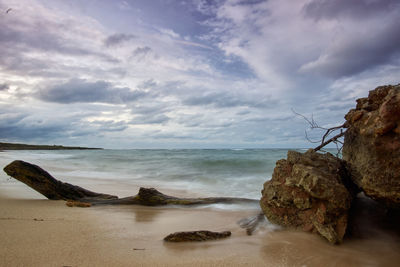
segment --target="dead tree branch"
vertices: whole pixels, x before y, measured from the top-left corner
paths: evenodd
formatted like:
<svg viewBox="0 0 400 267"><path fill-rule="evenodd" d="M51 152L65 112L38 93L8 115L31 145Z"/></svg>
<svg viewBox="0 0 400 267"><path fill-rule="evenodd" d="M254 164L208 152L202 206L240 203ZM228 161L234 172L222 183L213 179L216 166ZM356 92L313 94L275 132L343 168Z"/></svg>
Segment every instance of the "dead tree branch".
<svg viewBox="0 0 400 267"><path fill-rule="evenodd" d="M310 126L311 130L315 129L324 130L325 132L322 137L321 139L316 141L311 139L308 135L307 131L305 129L305 136L307 140L311 143L319 143L321 144L314 148L314 151L318 151L320 150L327 145L332 142L336 145L337 151L337 155L339 155L342 149L343 142L339 139L339 138L343 137L345 132L343 131L344 127L344 124L341 125L328 128L320 126L314 119L312 114L310 119L308 118L302 114L299 113L292 109L292 112L296 115L304 119ZM331 137L330 136L334 133L340 130L340 133L337 134L332 137ZM330 138L328 139L327 139L329 136Z"/></svg>
<svg viewBox="0 0 400 267"><path fill-rule="evenodd" d="M219 203L231 204L240 203L258 203L259 200L243 198L223 197L193 198L180 198L166 195L153 188L140 188L138 195L122 198L111 195L93 192L85 189L78 186L62 182L54 178L47 172L38 166L23 161L15 160L3 169L7 174L24 183L48 198L54 200L67 200L67 206L89 207L93 205L138 205L151 206L174 205L205 205Z"/></svg>

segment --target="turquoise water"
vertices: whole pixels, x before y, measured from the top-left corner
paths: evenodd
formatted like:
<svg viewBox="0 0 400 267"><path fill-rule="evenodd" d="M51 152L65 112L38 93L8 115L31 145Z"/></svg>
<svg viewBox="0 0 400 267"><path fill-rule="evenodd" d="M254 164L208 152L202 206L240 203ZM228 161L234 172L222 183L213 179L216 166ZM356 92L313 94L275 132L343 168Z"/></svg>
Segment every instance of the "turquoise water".
<svg viewBox="0 0 400 267"><path fill-rule="evenodd" d="M44 151L8 151L1 154L1 163L5 165L15 159L24 160L40 166L44 168L57 178L68 179L85 179L89 178L95 183L110 180L122 183L165 188L176 190L184 190L206 196L223 196L242 197L259 199L261 195L261 190L264 182L271 178L276 161L282 158L286 158L287 149L223 149L219 150L207 149L188 149L184 150L84 150Z"/></svg>

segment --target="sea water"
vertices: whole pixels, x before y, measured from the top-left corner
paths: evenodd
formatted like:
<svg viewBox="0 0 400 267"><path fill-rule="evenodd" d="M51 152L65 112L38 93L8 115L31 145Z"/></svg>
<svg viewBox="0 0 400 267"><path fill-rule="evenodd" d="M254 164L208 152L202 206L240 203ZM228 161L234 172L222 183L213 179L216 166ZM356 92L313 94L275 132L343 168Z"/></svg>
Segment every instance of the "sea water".
<svg viewBox="0 0 400 267"><path fill-rule="evenodd" d="M173 190L184 190L200 196L224 196L260 199L263 183L271 178L276 161L282 158L286 158L287 149L206 149L148 150L141 149L125 150L74 150L8 151L0 153L0 162L3 166L16 159L26 161L40 166L48 171L56 178L72 181L86 180L90 179L91 183L103 183L108 180L126 185L133 184L139 186L151 186L157 188L167 188ZM5 183L6 175L2 172L1 181Z"/></svg>

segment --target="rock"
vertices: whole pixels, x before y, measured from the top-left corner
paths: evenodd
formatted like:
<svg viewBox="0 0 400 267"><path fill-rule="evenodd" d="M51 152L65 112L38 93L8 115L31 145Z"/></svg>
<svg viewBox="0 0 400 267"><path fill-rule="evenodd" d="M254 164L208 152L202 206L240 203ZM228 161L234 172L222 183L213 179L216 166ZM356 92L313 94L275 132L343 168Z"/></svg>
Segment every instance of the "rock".
<svg viewBox="0 0 400 267"><path fill-rule="evenodd" d="M217 232L202 230L200 231L176 232L169 235L164 238L164 241L173 242L177 242L196 241L202 241L215 240L225 238L230 236L231 232L229 231Z"/></svg>
<svg viewBox="0 0 400 267"><path fill-rule="evenodd" d="M348 213L354 194L349 184L349 178L343 161L328 153L324 154L317 153L310 149L304 154L294 151L288 151L287 158L277 161L273 174L272 179L266 182L262 191L262 197L260 203L262 210L270 222L287 227L295 228L310 232L317 233L325 238L332 243L340 243L346 231L347 223Z"/></svg>
<svg viewBox="0 0 400 267"><path fill-rule="evenodd" d="M369 97L358 99L356 109L350 110L346 116L346 129L343 151L343 157L348 163L353 181L364 191L366 195L390 207L400 207L400 85L394 86L381 86L369 92Z"/></svg>
<svg viewBox="0 0 400 267"><path fill-rule="evenodd" d="M81 202L80 201L68 200L66 203L67 206L70 207L91 207L92 205L91 203Z"/></svg>

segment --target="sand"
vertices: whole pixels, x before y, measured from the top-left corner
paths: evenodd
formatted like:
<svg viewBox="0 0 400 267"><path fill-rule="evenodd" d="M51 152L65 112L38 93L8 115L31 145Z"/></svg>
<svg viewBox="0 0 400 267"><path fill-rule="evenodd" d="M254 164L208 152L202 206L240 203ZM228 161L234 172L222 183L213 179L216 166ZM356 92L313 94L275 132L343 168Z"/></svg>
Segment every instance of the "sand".
<svg viewBox="0 0 400 267"><path fill-rule="evenodd" d="M257 210L218 210L210 208L192 208L120 206L81 208L68 208L63 201L49 201L26 186L17 182L0 183L0 266L397 266L400 261L400 244L398 235L394 235L374 226L374 231L369 231L360 225L359 230L363 233L357 238L347 239L341 246L332 246L318 236L300 232L284 230L275 230L267 224L250 237L236 223L239 219L256 214ZM165 243L162 239L171 232L190 230L232 231L232 237L223 240L197 243Z"/></svg>

